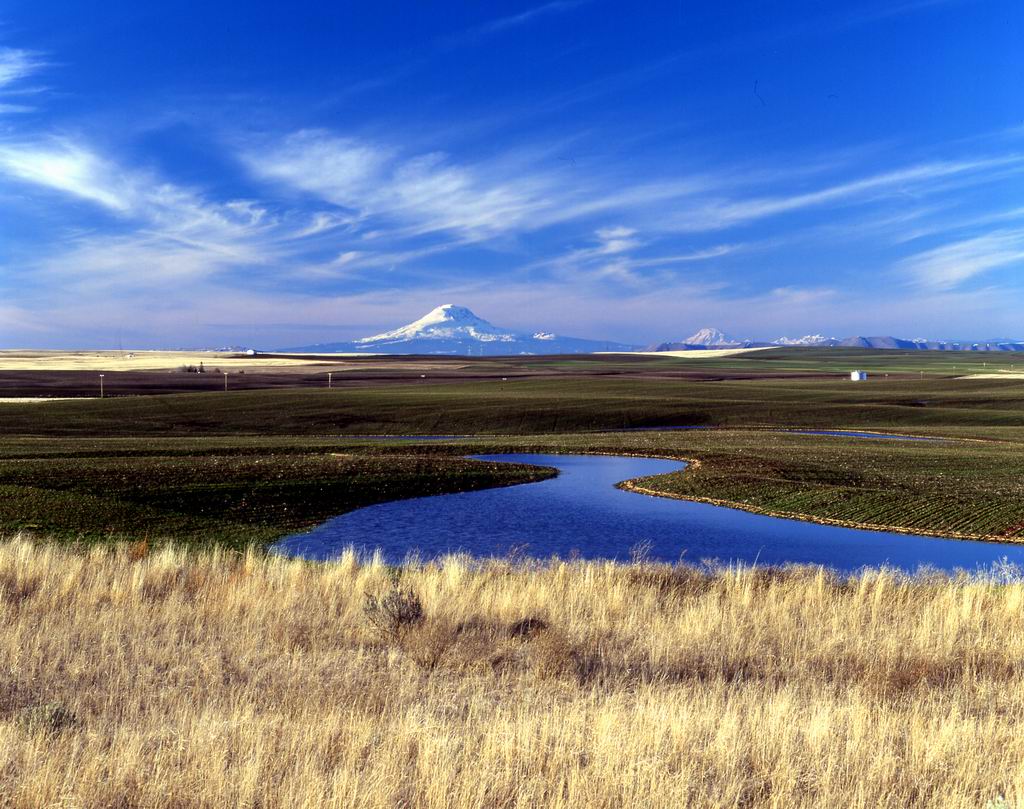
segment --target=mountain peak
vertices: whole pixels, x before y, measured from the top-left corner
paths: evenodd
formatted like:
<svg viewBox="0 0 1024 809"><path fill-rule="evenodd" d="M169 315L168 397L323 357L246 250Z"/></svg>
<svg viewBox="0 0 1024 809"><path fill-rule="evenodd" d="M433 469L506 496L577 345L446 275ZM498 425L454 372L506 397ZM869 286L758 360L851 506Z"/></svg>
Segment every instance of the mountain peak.
<svg viewBox="0 0 1024 809"><path fill-rule="evenodd" d="M397 329L345 343L326 343L289 350L304 353L334 352L487 355L495 356L520 354L588 353L598 351L631 351L639 347L612 342L560 336L546 331L523 333L498 327L479 317L467 307L450 303L436 307L419 319Z"/></svg>
<svg viewBox="0 0 1024 809"><path fill-rule="evenodd" d="M705 327L700 329L682 342L691 345L716 346L726 346L739 344L743 342L730 337L717 328L711 327Z"/></svg>
<svg viewBox="0 0 1024 809"><path fill-rule="evenodd" d="M469 337L486 340L499 340L506 341L515 339L517 335L509 331L497 328L487 321L475 315L468 307L452 304L445 304L435 308L419 319L395 330L361 339L359 343L389 342L422 338L449 339L456 337Z"/></svg>
<svg viewBox="0 0 1024 809"><path fill-rule="evenodd" d="M469 308L454 304L444 304L432 310L417 322L464 322L477 321L481 320Z"/></svg>
<svg viewBox="0 0 1024 809"><path fill-rule="evenodd" d="M839 341L835 338L819 334L812 334L796 338L781 337L773 341L774 345L787 346L814 346L833 345Z"/></svg>

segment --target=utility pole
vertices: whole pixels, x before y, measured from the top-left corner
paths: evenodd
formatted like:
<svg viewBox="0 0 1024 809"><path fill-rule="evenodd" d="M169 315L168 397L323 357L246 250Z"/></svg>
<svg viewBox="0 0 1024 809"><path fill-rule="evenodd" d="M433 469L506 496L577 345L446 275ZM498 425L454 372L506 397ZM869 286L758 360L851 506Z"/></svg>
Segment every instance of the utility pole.
<svg viewBox="0 0 1024 809"><path fill-rule="evenodd" d="M100 386L100 399L104 398L104 374L99 374Z"/></svg>
<svg viewBox="0 0 1024 809"><path fill-rule="evenodd" d="M328 372L328 389L332 388L332 372Z"/></svg>
<svg viewBox="0 0 1024 809"><path fill-rule="evenodd" d="M224 378L224 391L227 392L228 388L228 372L223 372Z"/></svg>

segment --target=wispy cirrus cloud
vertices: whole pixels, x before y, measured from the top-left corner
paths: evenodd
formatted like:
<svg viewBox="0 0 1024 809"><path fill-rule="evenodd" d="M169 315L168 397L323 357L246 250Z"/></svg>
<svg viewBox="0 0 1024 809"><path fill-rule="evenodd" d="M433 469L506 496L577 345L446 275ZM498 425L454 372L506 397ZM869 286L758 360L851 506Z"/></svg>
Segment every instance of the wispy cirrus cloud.
<svg viewBox="0 0 1024 809"><path fill-rule="evenodd" d="M404 157L397 148L319 131L302 131L259 149L250 149L243 159L256 176L316 195L363 218L382 217L403 228L404 235L411 236L446 231L475 239L485 239L507 231L527 227L547 217L564 195L557 193L554 176L541 174L516 176L500 166L455 164L440 151Z"/></svg>
<svg viewBox="0 0 1024 809"><path fill-rule="evenodd" d="M591 220L604 216L633 219L647 230L685 234L725 230L769 218L824 208L848 207L907 197L922 199L947 191L1002 180L1024 171L1024 155L1006 154L917 163L807 189L808 179L823 170L819 166L810 171L798 165L768 172L728 170L676 175L655 180L639 175L627 179L603 169L582 173L560 165L540 165L498 156L485 162L460 164L441 152L406 155L402 147L318 131L301 131L244 151L246 164L257 177L307 193L346 210L370 229L405 237L450 233L462 240L483 241L509 234L526 233L560 223ZM765 194L759 189L798 185L800 190L786 194Z"/></svg>
<svg viewBox="0 0 1024 809"><path fill-rule="evenodd" d="M41 54L29 50L10 48L0 48L0 91L42 69L46 64Z"/></svg>
<svg viewBox="0 0 1024 809"><path fill-rule="evenodd" d="M0 143L0 177L94 203L126 224L119 233L76 236L52 266L106 283L126 283L144 266L147 279L213 276L233 268L278 265L282 276L332 279L370 268L407 266L445 252L515 237L557 224L578 227L599 218L620 218L618 224L590 225L590 244L510 268L510 272L547 270L564 279L602 278L638 284L669 278L675 265L710 261L755 247L747 243L657 245L676 234L714 233L756 220L822 207L836 207L949 189L950 184L979 184L1022 168L1022 158L1014 155L922 163L790 194L767 196L744 190L732 174L681 176L652 182L639 178L631 184L598 174L567 185L562 169L543 169L499 159L485 163L459 164L436 152L406 157L400 148L320 131L303 131L246 152L244 160L256 176L305 197L274 213L259 199L211 200L200 192L120 164L77 141L59 137ZM940 289L1015 259L1012 239L1004 231L910 258L901 266ZM753 183L786 182L785 171L767 177L753 175ZM311 258L313 246L331 255ZM646 222L643 234L627 222ZM733 190L733 196L723 202L720 191Z"/></svg>
<svg viewBox="0 0 1024 809"><path fill-rule="evenodd" d="M555 0L526 10L520 13L497 18L483 24L472 30L469 35L476 36L494 33L527 24L541 17L568 12L584 4L590 0Z"/></svg>
<svg viewBox="0 0 1024 809"><path fill-rule="evenodd" d="M1024 229L1003 229L951 243L920 252L897 263L897 270L906 275L915 283L934 290L951 290L976 277L992 270L1009 267L1019 264L1024 266Z"/></svg>
<svg viewBox="0 0 1024 809"><path fill-rule="evenodd" d="M117 225L111 228L91 228L64 238L58 253L37 259L40 272L81 288L156 287L182 279L207 277L230 267L263 265L281 255L277 245L284 227L261 206L249 200L210 201L197 191L168 182L148 172L126 168L80 143L65 139L46 138L36 142L0 143L0 178L92 203L115 218Z"/></svg>
<svg viewBox="0 0 1024 809"><path fill-rule="evenodd" d="M914 227L904 228L894 236L894 242L899 243L911 242L922 238L940 233L948 233L976 229L993 225L1024 220L1024 206L1015 206L1008 209L987 211L981 214L940 216L925 224Z"/></svg>
<svg viewBox="0 0 1024 809"><path fill-rule="evenodd" d="M33 107L22 102L13 103L4 100L16 95L22 96L38 91L29 88L15 87L25 79L43 69L47 64L42 55L36 52L22 49L0 47L0 115L7 113L21 113L33 111Z"/></svg>
<svg viewBox="0 0 1024 809"><path fill-rule="evenodd" d="M745 199L713 200L667 219L665 225L670 228L696 232L727 228L757 220L812 208L918 193L927 194L937 182L943 182L946 191L952 179L966 185L984 182L992 176L1005 176L1006 171L1018 173L1024 169L1024 157L1016 154L992 157L925 163L867 176L809 191L779 196L752 196Z"/></svg>
<svg viewBox="0 0 1024 809"><path fill-rule="evenodd" d="M632 228L621 226L615 226L598 229L595 234L600 243L598 251L603 254L613 254L626 252L640 246L641 242L635 238L637 231Z"/></svg>
<svg viewBox="0 0 1024 809"><path fill-rule="evenodd" d="M117 212L128 212L137 202L137 187L119 172L117 168L94 153L65 139L45 139L41 141L0 143L0 173L18 180L91 201Z"/></svg>
<svg viewBox="0 0 1024 809"><path fill-rule="evenodd" d="M587 246L575 248L563 253L530 262L516 268L516 276L536 278L546 275L563 283L576 285L605 280L616 281L636 289L653 284L676 284L675 268L681 265L709 262L712 267L714 260L748 248L742 244L720 244L685 251L660 249L657 243L660 234L642 235L634 228L618 225L599 228L594 231ZM705 281L707 285L720 288L720 282Z"/></svg>

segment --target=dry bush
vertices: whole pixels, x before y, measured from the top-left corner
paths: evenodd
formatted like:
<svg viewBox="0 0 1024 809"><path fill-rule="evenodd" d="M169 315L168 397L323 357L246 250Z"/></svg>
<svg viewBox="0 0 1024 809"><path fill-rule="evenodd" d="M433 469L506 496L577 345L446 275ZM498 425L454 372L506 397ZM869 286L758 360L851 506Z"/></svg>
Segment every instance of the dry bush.
<svg viewBox="0 0 1024 809"><path fill-rule="evenodd" d="M392 643L401 641L410 630L420 625L424 619L423 603L413 591L403 588L396 583L384 595L378 596L366 593L363 611L368 622L375 633L381 640Z"/></svg>
<svg viewBox="0 0 1024 809"><path fill-rule="evenodd" d="M556 630L548 630L539 634L533 642L530 651L533 671L539 678L560 677L569 674L575 669L578 658L578 654L565 634Z"/></svg>

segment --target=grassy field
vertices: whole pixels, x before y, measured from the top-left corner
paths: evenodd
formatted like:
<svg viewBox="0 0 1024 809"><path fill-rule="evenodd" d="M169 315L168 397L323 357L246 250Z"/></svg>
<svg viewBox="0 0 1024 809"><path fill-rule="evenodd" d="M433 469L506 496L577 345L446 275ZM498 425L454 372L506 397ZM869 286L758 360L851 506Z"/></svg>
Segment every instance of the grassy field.
<svg viewBox="0 0 1024 809"><path fill-rule="evenodd" d="M506 358L435 360L455 375L444 381L399 378L420 369L419 361L393 362L389 383L368 375L360 385L331 389L278 389L127 397L20 405L0 404L0 529L29 529L68 540L147 536L151 541L261 543L361 505L393 498L469 489L530 479L528 470L479 466L455 457L471 451L617 452L660 455L698 461L687 473L644 483L647 489L678 496L719 501L771 513L927 533L1015 540L1024 535L1024 382L1009 380L966 380L949 375L953 365L1013 360L1009 355L780 349L698 362L648 357ZM878 430L955 438L944 442L889 442L780 434L769 430L787 428ZM475 434L447 445L359 441L359 434ZM851 383L833 372L853 364L874 371L868 383ZM601 432L689 424L718 429L681 432Z"/></svg>
<svg viewBox="0 0 1024 809"><path fill-rule="evenodd" d="M315 374L250 374L230 379L229 386L274 388L222 391L220 375L161 374L139 381L131 374L111 374L107 380L108 399L54 402L45 406L0 404L0 435L62 435L105 436L243 434L309 435L347 433L561 433L658 425L779 426L940 430L1024 426L1024 381L1010 375L1011 369L1024 370L1024 355L1008 353L871 351L855 349L773 349L729 357L694 359L640 355L583 355L567 357L452 358L367 357L328 361ZM85 383L55 373L39 372L0 383L22 395L60 396L64 382L73 391ZM851 383L847 376L854 367L870 372L867 383ZM182 385L182 394L124 396L123 392L171 391ZM1007 373L1006 379L963 379L975 373ZM326 371L335 367L335 389L326 389ZM99 378L86 380L92 396Z"/></svg>
<svg viewBox="0 0 1024 809"><path fill-rule="evenodd" d="M397 571L350 557L317 565L257 555L106 546L81 553L9 539L0 546L0 806L14 809L50 806L201 808L452 807L959 807L1014 806L1024 797L1024 637L1021 633L1024 585L1004 571L992 579L903 579L883 572L840 581L817 570L713 572L651 565L471 563L463 559ZM392 610L367 610L368 595Z"/></svg>
<svg viewBox="0 0 1024 809"><path fill-rule="evenodd" d="M44 405L0 404L0 435L73 436L133 436L407 434L516 434L561 433L637 427L695 425L736 427L791 426L950 434L977 427L998 438L997 427L1024 427L1024 382L1011 380L907 379L861 383L829 379L774 379L703 381L572 375L564 377L442 384L380 385L356 388L245 391L54 402Z"/></svg>
<svg viewBox="0 0 1024 809"><path fill-rule="evenodd" d="M0 455L0 524L8 530L26 529L67 541L92 542L134 538L195 544L223 544L238 548L264 544L360 506L396 499L541 480L551 472L531 467L473 462L461 458L393 453L385 455L357 454L322 446L170 441L159 448L139 442L108 443L99 451L66 442L25 451L24 444L8 443Z"/></svg>

